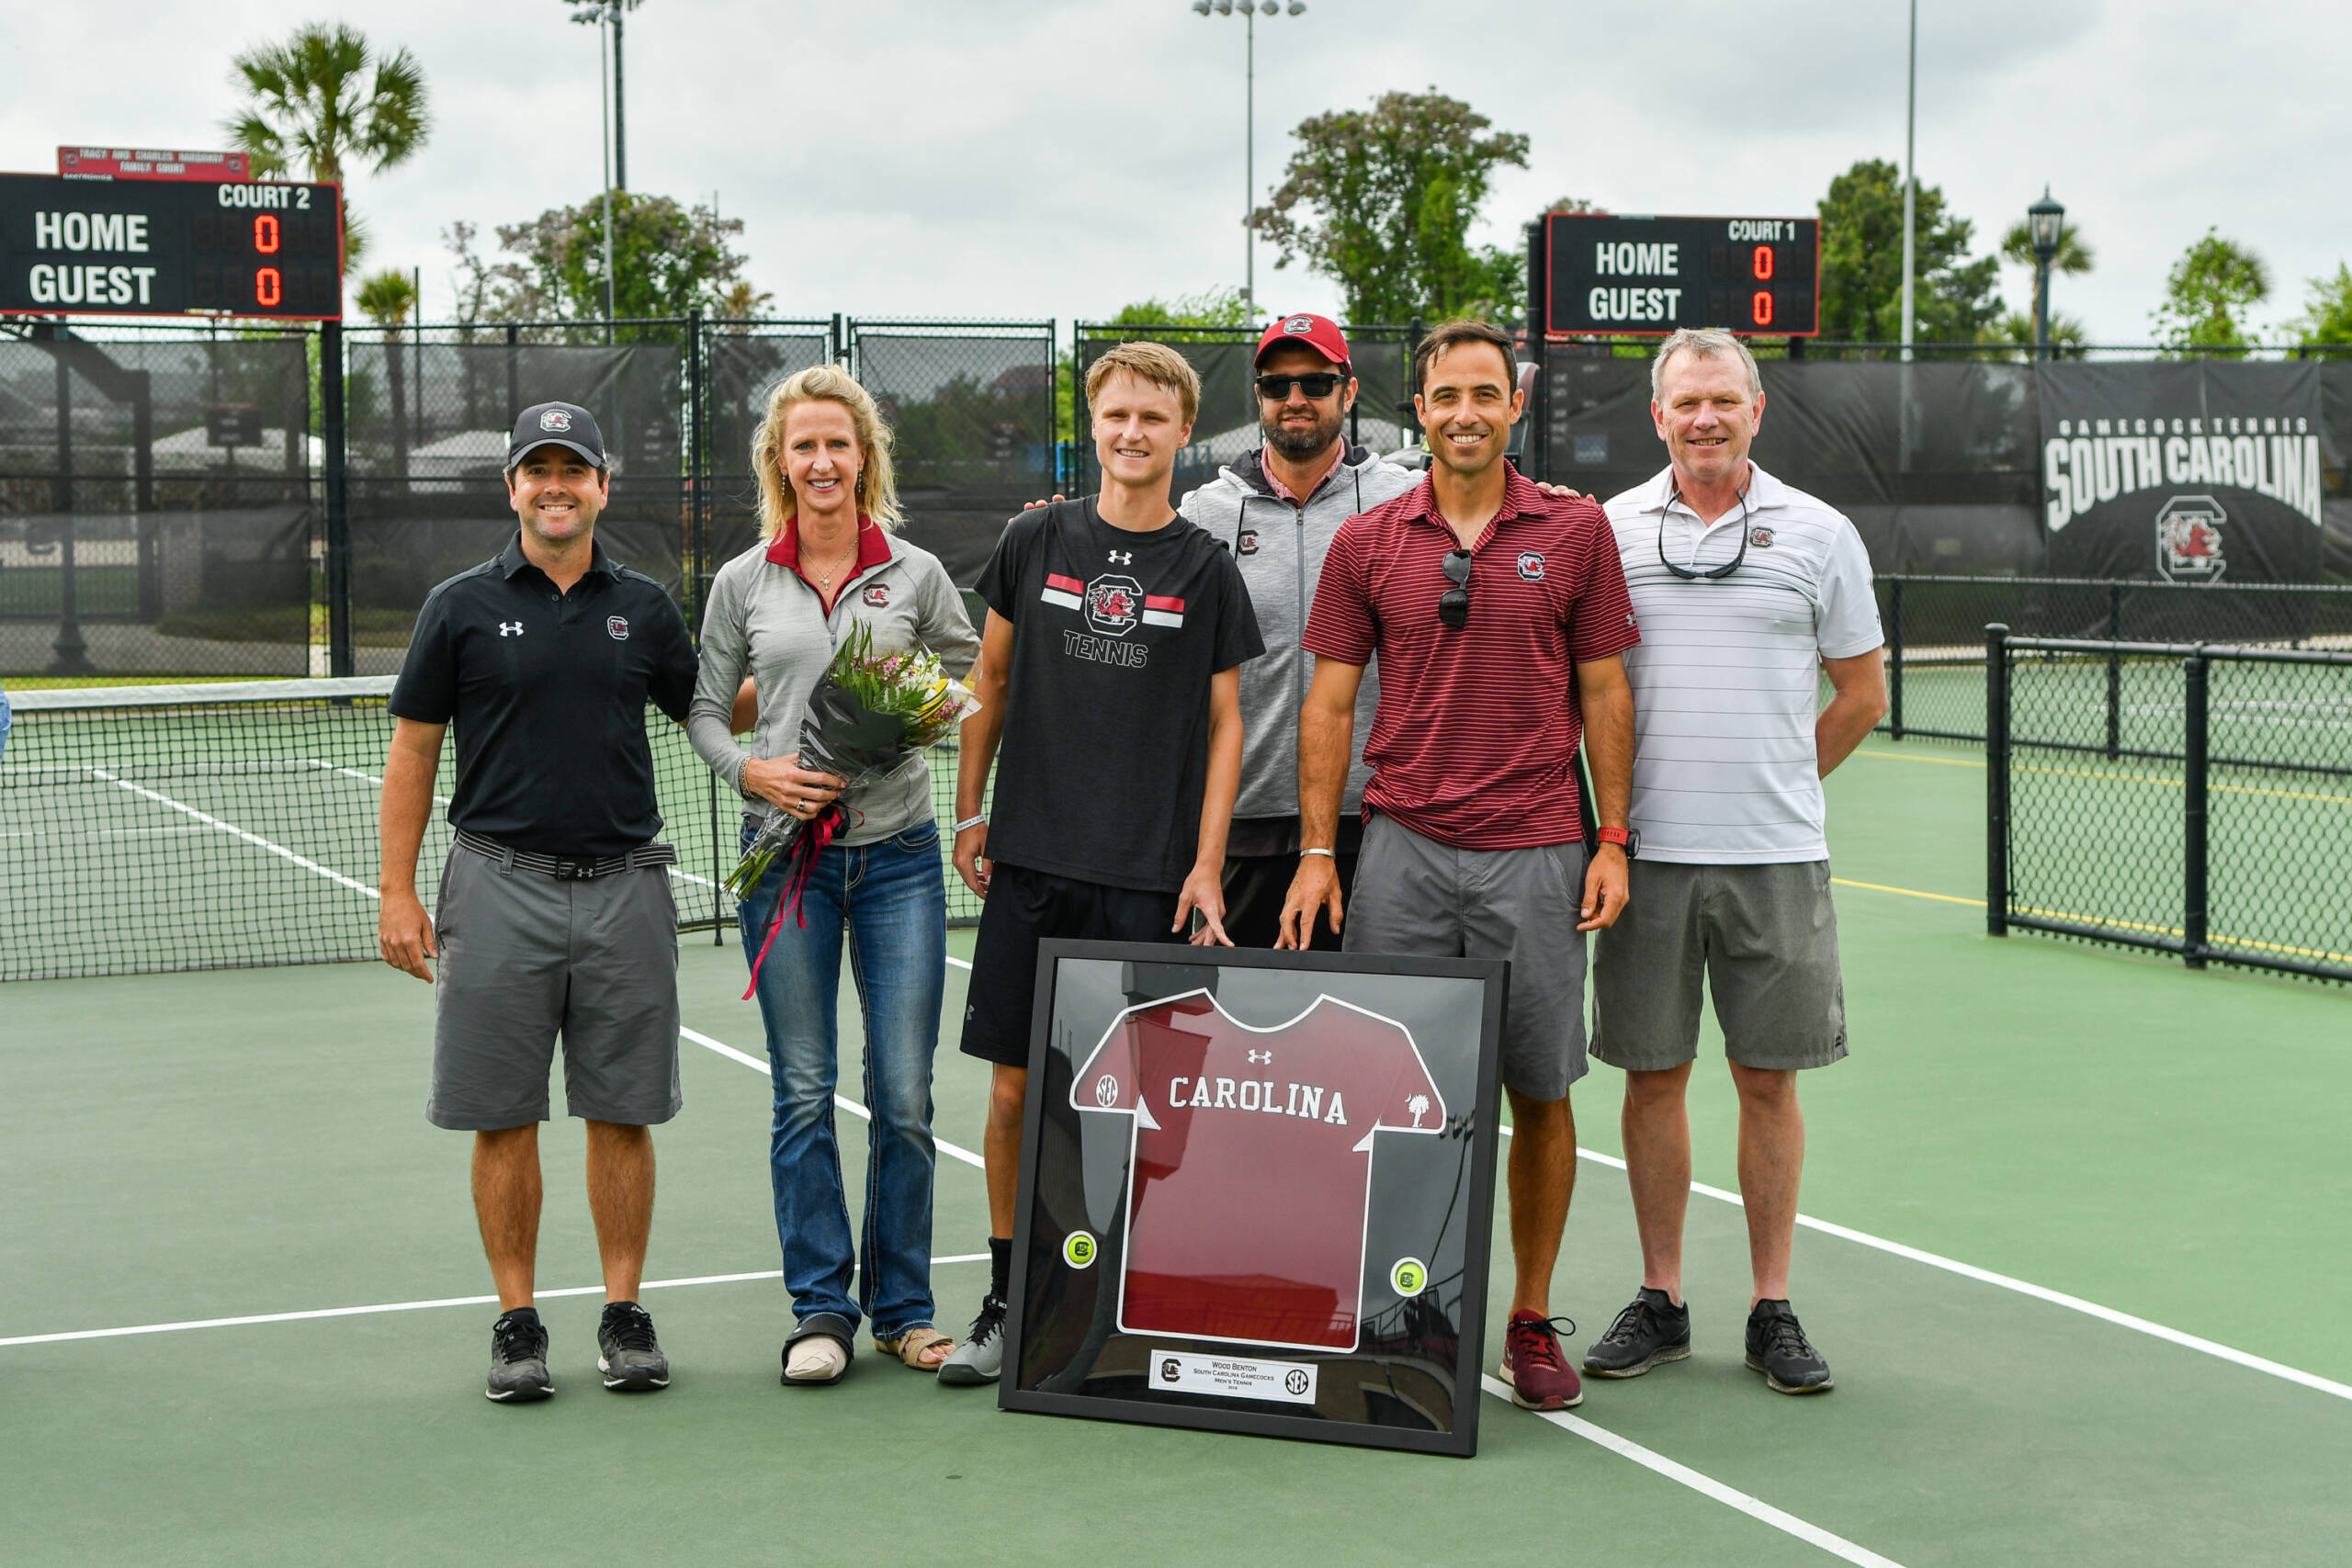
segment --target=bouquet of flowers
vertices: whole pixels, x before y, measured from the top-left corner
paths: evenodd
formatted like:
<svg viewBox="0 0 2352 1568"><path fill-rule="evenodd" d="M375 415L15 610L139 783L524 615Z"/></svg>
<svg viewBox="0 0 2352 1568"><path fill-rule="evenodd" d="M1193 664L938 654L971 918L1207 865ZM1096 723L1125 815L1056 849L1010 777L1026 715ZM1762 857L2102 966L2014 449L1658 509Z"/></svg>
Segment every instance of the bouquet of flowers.
<svg viewBox="0 0 2352 1568"><path fill-rule="evenodd" d="M860 623L841 645L809 696L801 728L797 762L802 768L832 773L852 787L888 775L943 739L980 705L967 687L948 676L936 655L924 649L876 655L869 627ZM773 805L738 865L723 886L740 900L747 898L781 857L792 869L752 968L752 996L759 968L787 908L806 926L800 897L818 855L848 824L848 815L838 798L805 820Z"/></svg>

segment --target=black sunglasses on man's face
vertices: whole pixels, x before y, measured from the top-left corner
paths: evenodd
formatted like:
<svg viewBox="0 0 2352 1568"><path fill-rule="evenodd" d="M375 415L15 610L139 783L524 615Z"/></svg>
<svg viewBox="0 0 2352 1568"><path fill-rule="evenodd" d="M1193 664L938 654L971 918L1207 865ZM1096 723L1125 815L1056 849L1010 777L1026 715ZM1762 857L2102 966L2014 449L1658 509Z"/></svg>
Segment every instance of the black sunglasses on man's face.
<svg viewBox="0 0 2352 1568"><path fill-rule="evenodd" d="M1257 377L1255 385L1261 399L1271 401L1286 401L1295 384L1309 400L1318 400L1333 394L1346 378L1342 374L1323 372L1296 375L1267 374Z"/></svg>
<svg viewBox="0 0 2352 1568"><path fill-rule="evenodd" d="M1449 552L1442 560L1442 570L1453 585L1442 593L1437 605L1441 624L1448 629L1460 631L1466 626L1470 607L1469 585L1472 573L1472 556L1466 548Z"/></svg>

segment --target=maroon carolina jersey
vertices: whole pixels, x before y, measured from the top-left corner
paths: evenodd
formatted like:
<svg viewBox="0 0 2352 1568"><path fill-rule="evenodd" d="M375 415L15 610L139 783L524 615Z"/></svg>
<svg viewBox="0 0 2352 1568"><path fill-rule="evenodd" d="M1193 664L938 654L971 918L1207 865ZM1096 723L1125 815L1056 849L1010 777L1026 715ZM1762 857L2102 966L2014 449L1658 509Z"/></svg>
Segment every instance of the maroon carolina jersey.
<svg viewBox="0 0 2352 1568"><path fill-rule="evenodd" d="M1404 1026L1325 995L1290 1022L1259 1031L1229 1018L1206 991L1196 990L1123 1011L1073 1078L1074 1108L1127 1113L1135 1123L1119 1323L1122 1331L1346 1351L1356 1348L1374 1130L1437 1134L1446 1123L1444 1101Z"/></svg>

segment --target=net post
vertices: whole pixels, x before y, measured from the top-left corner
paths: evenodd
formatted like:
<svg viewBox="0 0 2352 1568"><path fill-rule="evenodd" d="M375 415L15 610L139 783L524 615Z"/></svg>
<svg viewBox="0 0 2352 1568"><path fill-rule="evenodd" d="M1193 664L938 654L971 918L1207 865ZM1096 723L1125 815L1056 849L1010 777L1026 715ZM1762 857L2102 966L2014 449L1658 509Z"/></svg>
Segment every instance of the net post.
<svg viewBox="0 0 2352 1568"><path fill-rule="evenodd" d="M349 677L356 673L351 599L351 570L346 469L346 422L342 323L332 318L321 323L319 369L325 490L329 671L334 677Z"/></svg>
<svg viewBox="0 0 2352 1568"><path fill-rule="evenodd" d="M702 363L703 321L699 309L688 312L684 350L687 373L684 462L687 502L684 531L686 608L690 630L697 634L712 573L708 558L706 494L708 478L704 450L704 412Z"/></svg>
<svg viewBox="0 0 2352 1568"><path fill-rule="evenodd" d="M2008 819L2009 714L2008 626L1995 622L1984 627L1986 656L1986 852L1987 856L1986 916L1988 934L1998 937L2007 935Z"/></svg>
<svg viewBox="0 0 2352 1568"><path fill-rule="evenodd" d="M1548 313L1546 265L1548 218L1540 217L1526 226L1528 263L1525 326L1525 360L1534 369L1528 401L1521 415L1526 431L1521 445L1521 470L1532 479L1550 479L1549 421L1547 416L1546 353Z"/></svg>
<svg viewBox="0 0 2352 1568"><path fill-rule="evenodd" d="M1899 741L1904 738L1904 718L1905 581L1900 575L1889 578L1888 651L1888 671L1890 705L1887 723L1894 739Z"/></svg>
<svg viewBox="0 0 2352 1568"><path fill-rule="evenodd" d="M2106 662L2107 705L2106 757L2110 762L2119 759L2120 745L2120 653L2119 649L2109 648ZM2119 644L2122 637L2123 584L2109 583L2109 637Z"/></svg>
<svg viewBox="0 0 2352 1568"><path fill-rule="evenodd" d="M2208 796L2209 754L2209 693L2210 663L2200 649L2184 660L2185 700L2184 725L2184 881L2183 948L2186 964L2191 969L2204 969L2207 960L2209 840Z"/></svg>

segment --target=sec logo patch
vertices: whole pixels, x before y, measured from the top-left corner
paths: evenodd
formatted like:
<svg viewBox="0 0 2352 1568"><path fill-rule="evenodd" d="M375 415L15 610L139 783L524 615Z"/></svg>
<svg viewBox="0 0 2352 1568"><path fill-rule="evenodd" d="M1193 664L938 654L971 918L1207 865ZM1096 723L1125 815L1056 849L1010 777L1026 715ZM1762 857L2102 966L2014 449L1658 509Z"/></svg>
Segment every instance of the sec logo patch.
<svg viewBox="0 0 2352 1568"><path fill-rule="evenodd" d="M865 589L862 596L864 604L876 608L887 607L889 602L889 592L887 584L877 583Z"/></svg>
<svg viewBox="0 0 2352 1568"><path fill-rule="evenodd" d="M1531 581L1543 581L1544 575L1544 558L1541 553L1530 551L1520 553L1516 563L1518 575L1523 580Z"/></svg>
<svg viewBox="0 0 2352 1568"><path fill-rule="evenodd" d="M627 640L630 635L629 625L626 617L617 615L609 616L605 624L608 634L614 640Z"/></svg>

